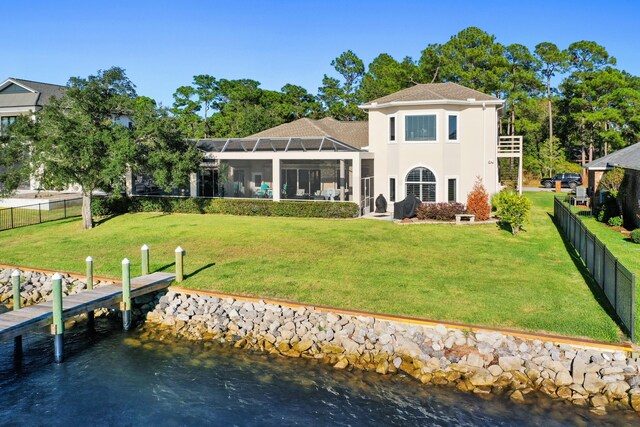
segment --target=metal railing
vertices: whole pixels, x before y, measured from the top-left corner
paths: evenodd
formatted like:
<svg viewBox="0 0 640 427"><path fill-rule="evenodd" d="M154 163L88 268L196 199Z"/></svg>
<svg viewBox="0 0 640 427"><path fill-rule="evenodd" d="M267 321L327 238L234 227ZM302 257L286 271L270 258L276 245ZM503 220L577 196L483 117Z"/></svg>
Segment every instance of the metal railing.
<svg viewBox="0 0 640 427"><path fill-rule="evenodd" d="M53 200L45 202L16 207L0 208L0 230L6 230L56 220L79 216L81 215L81 210L82 198L73 198L75 199Z"/></svg>
<svg viewBox="0 0 640 427"><path fill-rule="evenodd" d="M635 342L635 275L619 261L599 239L586 227L582 221L557 195L554 199L554 217L556 222L565 234L572 245L593 277L598 286L614 310L624 329L633 342Z"/></svg>

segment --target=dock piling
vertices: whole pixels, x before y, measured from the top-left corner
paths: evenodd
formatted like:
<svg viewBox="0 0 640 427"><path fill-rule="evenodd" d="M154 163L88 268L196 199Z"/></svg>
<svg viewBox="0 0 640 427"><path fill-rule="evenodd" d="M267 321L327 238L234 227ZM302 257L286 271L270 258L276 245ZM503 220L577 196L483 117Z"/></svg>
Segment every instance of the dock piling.
<svg viewBox="0 0 640 427"><path fill-rule="evenodd" d="M145 243L141 248L142 265L142 269L141 273L143 276L149 274L149 261L150 257L149 252L149 248Z"/></svg>
<svg viewBox="0 0 640 427"><path fill-rule="evenodd" d="M175 250L175 256L176 276L176 280L175 278L176 283L180 283L183 281L184 277L183 260L185 253L185 252L179 245Z"/></svg>
<svg viewBox="0 0 640 427"><path fill-rule="evenodd" d="M124 258L122 262L122 298L121 307L123 322L123 330L129 330L131 325L131 292L130 269L130 262L128 258Z"/></svg>
<svg viewBox="0 0 640 427"><path fill-rule="evenodd" d="M86 259L86 280L87 290L92 290L94 282L93 275L93 259L90 255ZM87 319L89 328L93 329L94 325L94 311L92 310L87 313Z"/></svg>
<svg viewBox="0 0 640 427"><path fill-rule="evenodd" d="M52 332L54 335L54 359L56 363L61 363L63 360L63 336L64 330L62 296L62 277L59 273L55 273L52 277L53 304L53 319Z"/></svg>
<svg viewBox="0 0 640 427"><path fill-rule="evenodd" d="M19 310L21 307L21 302L20 283L21 275L20 271L16 269L12 272L11 277L12 284L13 290L13 310ZM22 352L22 336L16 336L14 339L14 354L19 356Z"/></svg>

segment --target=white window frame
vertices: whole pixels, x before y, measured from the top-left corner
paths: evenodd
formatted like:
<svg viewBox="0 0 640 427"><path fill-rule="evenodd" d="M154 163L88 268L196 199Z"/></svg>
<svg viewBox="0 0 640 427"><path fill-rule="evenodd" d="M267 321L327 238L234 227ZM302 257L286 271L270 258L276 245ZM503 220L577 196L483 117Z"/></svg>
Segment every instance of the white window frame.
<svg viewBox="0 0 640 427"><path fill-rule="evenodd" d="M403 122L403 141L408 144L438 144L440 139L439 136L439 120L441 116L437 111L432 113L412 114L405 114ZM421 117L423 116L434 116L436 129L435 130L435 140L407 140L406 137L407 117ZM397 140L397 134L396 137Z"/></svg>
<svg viewBox="0 0 640 427"><path fill-rule="evenodd" d="M398 116L395 114L391 114L393 115L388 115L387 124L387 139L389 144L396 144L398 141ZM393 117L394 121L394 135L395 139L391 140L391 128L390 124Z"/></svg>
<svg viewBox="0 0 640 427"><path fill-rule="evenodd" d="M460 179L458 175L445 175L444 180L445 181L444 188L444 193L445 191L444 197L444 201L448 203L457 203L460 192L459 194ZM453 201L455 202L449 202L449 179L455 179L456 181L455 189L456 195L456 200Z"/></svg>
<svg viewBox="0 0 640 427"><path fill-rule="evenodd" d="M408 182L407 179L408 174L413 170L417 168L425 168L429 170L433 173L435 180L432 184L435 184L435 201L431 202L422 202L425 203L437 203L441 201L439 191L441 185L439 181L438 176L434 168L428 165L422 164L412 166L405 171L401 186L403 194L403 196L401 200L407 197L407 184L412 182ZM431 184L431 182L420 182L421 185L427 183Z"/></svg>
<svg viewBox="0 0 640 427"><path fill-rule="evenodd" d="M388 192L389 202L392 203L398 202L399 200L398 195L399 197L398 184L398 179L397 175L388 175L387 185L388 184L389 185ZM390 182L391 178L395 180L395 200L391 202L391 191Z"/></svg>
<svg viewBox="0 0 640 427"><path fill-rule="evenodd" d="M447 143L460 143L460 114L457 112L447 112L446 117L446 139ZM457 138L454 140L449 139L449 117L451 116L455 116L456 118L456 122L457 130L456 128Z"/></svg>

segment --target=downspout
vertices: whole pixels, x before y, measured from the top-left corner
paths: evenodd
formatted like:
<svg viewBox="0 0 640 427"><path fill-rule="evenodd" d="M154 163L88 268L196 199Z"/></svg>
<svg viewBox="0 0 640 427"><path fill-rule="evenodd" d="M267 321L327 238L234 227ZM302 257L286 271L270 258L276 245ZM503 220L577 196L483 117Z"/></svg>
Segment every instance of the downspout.
<svg viewBox="0 0 640 427"><path fill-rule="evenodd" d="M504 109L505 105L504 104L497 108L496 109L496 122L497 130L495 150L495 155L494 159L495 165L495 181L494 186L495 184L494 191L497 191L501 188L500 183L499 172L500 166L498 160L498 155L497 157L498 151L499 140L501 133L501 118L499 112Z"/></svg>
<svg viewBox="0 0 640 427"><path fill-rule="evenodd" d="M486 162L487 164L486 155L486 103L484 102L482 103L483 117L483 166L482 177L483 183L486 183Z"/></svg>

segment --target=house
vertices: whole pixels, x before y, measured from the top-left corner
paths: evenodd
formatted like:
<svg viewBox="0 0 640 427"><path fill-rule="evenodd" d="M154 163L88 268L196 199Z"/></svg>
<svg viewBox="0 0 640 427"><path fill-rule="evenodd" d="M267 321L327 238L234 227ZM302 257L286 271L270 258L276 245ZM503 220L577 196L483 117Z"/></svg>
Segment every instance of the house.
<svg viewBox="0 0 640 427"><path fill-rule="evenodd" d="M411 193L425 202L464 202L479 176L488 192L492 195L501 189L500 163L517 165L518 188L521 189L522 163L522 137L499 137L499 120L504 101L454 83L419 84L359 106L370 116L367 122L343 122L330 118L315 120L305 118L278 126L244 138L218 139L202 139L193 142L205 154L205 160L199 173L192 176L189 194L198 197L266 197L275 201L286 199L300 200L351 201L359 204L361 215L374 211L374 199L381 193L389 202L399 201Z"/></svg>
<svg viewBox="0 0 640 427"><path fill-rule="evenodd" d="M625 174L620 189L622 200L622 209L626 227L634 229L640 227L640 142L639 142L595 160L585 165L588 175L589 190L591 195L591 204L595 212L603 202L603 193L598 186L605 172L611 170L615 167L619 167L625 169Z"/></svg>

